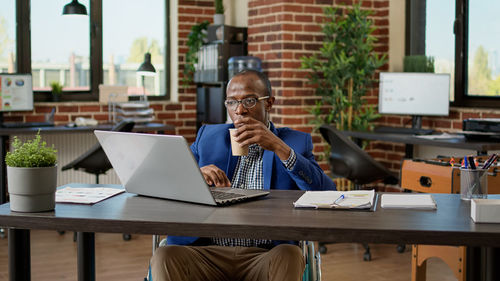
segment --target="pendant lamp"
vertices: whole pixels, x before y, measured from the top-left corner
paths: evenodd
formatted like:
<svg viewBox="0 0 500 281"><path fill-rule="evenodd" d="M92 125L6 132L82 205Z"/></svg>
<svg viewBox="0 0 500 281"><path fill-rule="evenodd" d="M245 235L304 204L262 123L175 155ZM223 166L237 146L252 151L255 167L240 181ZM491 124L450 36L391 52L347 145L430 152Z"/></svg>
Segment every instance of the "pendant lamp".
<svg viewBox="0 0 500 281"><path fill-rule="evenodd" d="M79 0L72 0L72 2L64 6L62 14L65 15L87 15L87 11L85 6L82 4L77 1Z"/></svg>

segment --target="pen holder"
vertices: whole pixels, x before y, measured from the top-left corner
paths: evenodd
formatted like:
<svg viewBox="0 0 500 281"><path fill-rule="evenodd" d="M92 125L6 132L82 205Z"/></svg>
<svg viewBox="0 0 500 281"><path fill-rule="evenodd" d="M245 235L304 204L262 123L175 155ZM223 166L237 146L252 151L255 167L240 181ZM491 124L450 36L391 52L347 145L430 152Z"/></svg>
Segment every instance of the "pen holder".
<svg viewBox="0 0 500 281"><path fill-rule="evenodd" d="M464 200L477 199L475 198L485 199L487 198L488 188L487 180L488 174L488 169L466 169L460 168L460 189L461 199Z"/></svg>

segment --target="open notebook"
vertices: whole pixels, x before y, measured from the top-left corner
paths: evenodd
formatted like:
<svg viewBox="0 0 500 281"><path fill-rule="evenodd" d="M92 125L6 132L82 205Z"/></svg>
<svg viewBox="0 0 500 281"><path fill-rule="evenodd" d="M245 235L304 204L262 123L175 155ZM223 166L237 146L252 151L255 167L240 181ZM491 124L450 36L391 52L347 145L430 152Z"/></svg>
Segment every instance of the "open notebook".
<svg viewBox="0 0 500 281"><path fill-rule="evenodd" d="M298 200L293 203L296 208L304 207L315 208L342 209L370 209L374 207L376 203L375 196L376 195L374 190L358 190L354 191L306 191Z"/></svg>

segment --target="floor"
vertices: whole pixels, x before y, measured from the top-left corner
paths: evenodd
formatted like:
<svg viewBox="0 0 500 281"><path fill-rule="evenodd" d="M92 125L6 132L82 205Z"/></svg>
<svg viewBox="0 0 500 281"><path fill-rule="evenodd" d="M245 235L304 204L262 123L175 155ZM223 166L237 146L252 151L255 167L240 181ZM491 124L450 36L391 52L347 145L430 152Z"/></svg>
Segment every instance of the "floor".
<svg viewBox="0 0 500 281"><path fill-rule="evenodd" d="M404 253L397 253L395 245L375 244L370 245L372 253L372 260L368 262L363 261L364 248L359 244L349 244L327 244L327 253L322 256L322 281L339 280L343 281L366 280L376 281L391 280L410 280L411 260L411 253L408 246ZM151 252L151 235L133 235L131 241L123 241L121 234L96 234L96 279L110 281L142 281L146 273ZM73 233L66 233L61 235L55 231L31 231L32 281L72 281L76 280L76 245L73 241ZM441 281L456 280L448 267L440 259L431 259L428 264L427 281ZM0 280L8 280L8 262L7 239L0 239Z"/></svg>

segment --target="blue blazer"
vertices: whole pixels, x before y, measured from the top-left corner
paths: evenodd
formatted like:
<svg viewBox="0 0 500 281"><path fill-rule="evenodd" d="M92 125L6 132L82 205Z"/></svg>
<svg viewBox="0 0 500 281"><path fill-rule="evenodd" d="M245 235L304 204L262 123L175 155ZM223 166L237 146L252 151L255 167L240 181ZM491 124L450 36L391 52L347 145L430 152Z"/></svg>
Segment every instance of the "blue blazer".
<svg viewBox="0 0 500 281"><path fill-rule="evenodd" d="M271 123L271 131L281 139L296 152L297 160L293 170L289 171L283 164L281 160L274 152L268 150L264 150L263 159L263 171L264 189L297 190L335 190L335 184L323 171L314 159L312 139L309 134L293 130L289 128L277 128ZM211 164L215 165L226 173L227 177L231 180L234 174L238 160L238 156L232 156L229 132L228 128L234 128L234 124L219 124L215 125L205 125L200 128L195 142L191 146L192 152L200 167ZM194 243L198 238L196 237L191 237L167 236L168 244L186 245Z"/></svg>

